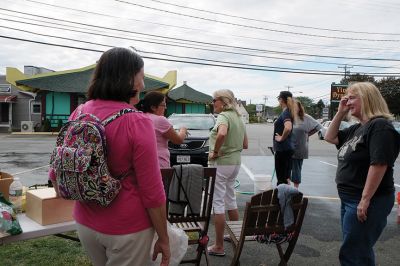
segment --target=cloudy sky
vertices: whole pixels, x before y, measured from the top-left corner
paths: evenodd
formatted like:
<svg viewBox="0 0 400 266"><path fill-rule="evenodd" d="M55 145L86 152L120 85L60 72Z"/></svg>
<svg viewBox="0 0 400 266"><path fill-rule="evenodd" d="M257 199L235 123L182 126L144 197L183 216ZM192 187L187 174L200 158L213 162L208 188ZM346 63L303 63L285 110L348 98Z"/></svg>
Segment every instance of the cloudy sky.
<svg viewBox="0 0 400 266"><path fill-rule="evenodd" d="M15 67L23 71L23 65L34 65L59 71L83 67L93 64L100 57L101 52L115 46L134 47L145 59L145 73L161 77L170 70L178 70L178 87L185 81L196 90L209 94L218 89L227 88L232 90L238 98L253 103L265 103L276 106L276 96L280 91L289 89L296 96L307 96L314 99L328 101L331 83L341 81L346 64L350 72L373 73L377 77L391 73L400 73L400 16L400 2L393 0L338 0L332 1L310 0L293 0L289 1L275 0L204 0L200 1L180 0L88 0L84 1L38 0L1 0L0 13L0 74L5 74L5 67Z"/></svg>

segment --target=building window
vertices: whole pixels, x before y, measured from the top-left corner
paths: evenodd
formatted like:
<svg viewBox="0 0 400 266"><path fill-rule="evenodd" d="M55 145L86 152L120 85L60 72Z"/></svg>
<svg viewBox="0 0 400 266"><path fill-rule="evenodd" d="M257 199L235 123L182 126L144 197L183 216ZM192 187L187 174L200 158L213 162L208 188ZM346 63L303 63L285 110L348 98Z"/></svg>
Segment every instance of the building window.
<svg viewBox="0 0 400 266"><path fill-rule="evenodd" d="M32 114L41 114L41 103L32 103Z"/></svg>

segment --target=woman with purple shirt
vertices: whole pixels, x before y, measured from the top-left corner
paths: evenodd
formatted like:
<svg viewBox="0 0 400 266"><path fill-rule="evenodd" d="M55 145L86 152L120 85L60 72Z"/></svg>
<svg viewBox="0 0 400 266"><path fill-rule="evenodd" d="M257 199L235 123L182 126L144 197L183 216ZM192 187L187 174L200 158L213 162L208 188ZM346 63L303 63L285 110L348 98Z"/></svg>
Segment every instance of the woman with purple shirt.
<svg viewBox="0 0 400 266"><path fill-rule="evenodd" d="M181 127L177 133L172 125L164 115L166 108L166 104L165 95L159 92L154 91L146 94L143 100L137 105L138 109L148 114L149 118L153 121L157 142L158 155L159 163L161 168L170 167L170 154L168 148L168 140L175 144L182 144L187 134L187 130L185 127Z"/></svg>

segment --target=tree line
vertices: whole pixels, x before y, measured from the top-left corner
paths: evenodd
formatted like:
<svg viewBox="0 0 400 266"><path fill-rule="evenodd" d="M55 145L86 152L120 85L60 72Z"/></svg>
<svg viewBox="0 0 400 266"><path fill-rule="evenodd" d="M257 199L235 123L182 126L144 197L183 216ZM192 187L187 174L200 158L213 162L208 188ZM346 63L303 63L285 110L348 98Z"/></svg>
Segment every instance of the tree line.
<svg viewBox="0 0 400 266"><path fill-rule="evenodd" d="M361 82L366 81L374 83L378 88L387 102L389 109L391 113L398 117L400 116L400 78L390 77L384 78L377 80L372 76L356 73L358 74L352 74L347 76L340 81L340 84L348 84L352 82ZM322 118L322 114L323 108L327 107L321 99L316 102L312 99L308 97L304 96L299 96L295 98L301 102L305 109L306 113L307 113L315 118ZM262 118L264 120L268 118L272 119L280 114L282 110L279 106L272 107L268 106L264 106ZM256 113L256 104L248 104L245 108L249 114L251 122L254 121L258 121Z"/></svg>

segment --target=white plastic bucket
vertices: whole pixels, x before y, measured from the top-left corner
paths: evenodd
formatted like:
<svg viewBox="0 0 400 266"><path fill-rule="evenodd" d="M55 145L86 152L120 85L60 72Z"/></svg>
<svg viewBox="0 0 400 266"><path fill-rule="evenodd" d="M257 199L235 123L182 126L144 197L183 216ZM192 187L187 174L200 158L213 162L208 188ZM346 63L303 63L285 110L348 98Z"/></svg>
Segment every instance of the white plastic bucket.
<svg viewBox="0 0 400 266"><path fill-rule="evenodd" d="M254 175L254 194L256 194L272 189L272 177L271 175L263 174L258 174Z"/></svg>

